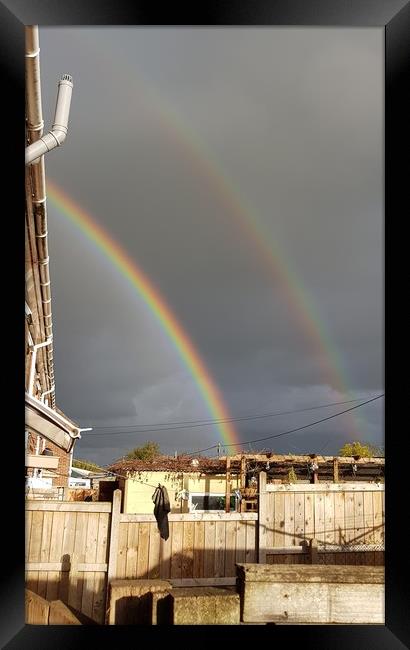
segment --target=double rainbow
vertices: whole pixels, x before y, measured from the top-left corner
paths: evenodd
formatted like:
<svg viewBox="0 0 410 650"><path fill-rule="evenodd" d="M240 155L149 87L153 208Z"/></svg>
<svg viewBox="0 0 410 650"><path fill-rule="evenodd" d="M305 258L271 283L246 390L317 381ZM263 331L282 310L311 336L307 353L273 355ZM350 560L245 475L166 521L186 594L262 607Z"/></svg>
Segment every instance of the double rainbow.
<svg viewBox="0 0 410 650"><path fill-rule="evenodd" d="M231 219L253 249L260 263L264 265L268 274L276 279L296 322L320 364L324 382L338 392L343 400L352 397L345 363L329 333L323 317L299 274L295 273L290 261L265 227L255 210L247 203L239 188L228 176L222 166L198 136L178 114L170 102L150 80L124 58L120 67L113 68L112 61L106 50L98 50L98 59L104 57L104 65L111 67L116 74L124 74L127 80L126 86L129 90L129 73L138 78L142 92L137 93L139 106L147 109L150 115L154 115L163 135L167 136L176 151L186 158L192 173L196 173L209 188L210 193L218 199L225 217ZM96 223L91 216L53 183L48 180L49 196L59 209L96 245L139 292L172 341L195 380L213 418L220 420L230 418L228 410L216 385L194 345L164 299L138 266L101 226ZM350 425L345 437L361 439L362 422L359 415L354 413L344 416L350 420ZM228 444L239 442L234 424L224 423L219 428L223 443Z"/></svg>

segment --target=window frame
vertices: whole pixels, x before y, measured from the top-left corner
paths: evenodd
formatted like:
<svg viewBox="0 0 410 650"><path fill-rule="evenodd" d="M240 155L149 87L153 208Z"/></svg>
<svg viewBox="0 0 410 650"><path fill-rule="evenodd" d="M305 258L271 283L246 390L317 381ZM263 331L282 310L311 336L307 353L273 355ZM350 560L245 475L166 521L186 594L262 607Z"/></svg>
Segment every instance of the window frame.
<svg viewBox="0 0 410 650"><path fill-rule="evenodd" d="M202 513L209 513L211 514L223 512L225 511L225 505L220 509L205 509L193 508L192 503L192 497L210 497L221 498L225 499L226 495L225 493L196 492L189 492L188 503L188 509L189 513L193 513L197 512ZM230 506L230 512L236 512L238 507L238 498L235 493L230 494L231 501L234 497L234 504Z"/></svg>

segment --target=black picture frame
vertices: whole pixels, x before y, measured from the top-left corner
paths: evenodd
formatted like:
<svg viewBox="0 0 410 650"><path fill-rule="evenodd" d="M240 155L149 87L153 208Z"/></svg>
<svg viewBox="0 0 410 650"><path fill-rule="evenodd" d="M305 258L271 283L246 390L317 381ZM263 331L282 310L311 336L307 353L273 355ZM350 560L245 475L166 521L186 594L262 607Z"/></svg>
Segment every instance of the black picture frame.
<svg viewBox="0 0 410 650"><path fill-rule="evenodd" d="M6 162L7 183L3 183L3 200L6 194L11 203L6 214L13 215L2 223L8 235L15 239L11 248L15 268L13 296L17 300L10 317L15 323L7 330L7 341L12 334L15 339L13 372L6 373L13 378L17 407L7 409L10 420L4 433L11 456L3 468L8 483L4 492L3 538L6 543L1 580L0 645L11 650L19 648L79 648L108 643L139 643L149 638L154 645L165 632L160 628L28 626L24 624L24 485L18 459L23 459L24 438L21 434L24 426L23 400L20 401L20 378L24 377L22 294L24 284L23 260L18 258L17 250L24 256L22 220L19 217L24 212L24 25L272 25L385 27L385 228L386 260L390 272L395 260L398 277L403 278L406 255L400 255L399 243L394 242L395 252L390 258L392 233L403 215L410 215L406 165L401 162L401 153L409 151L409 102L406 93L406 62L410 61L410 4L405 0L212 0L198 7L195 3L172 4L163 6L148 2L131 2L126 0L66 0L63 4L46 0L9 0L0 2L0 64L2 69L3 88L8 88L2 99L4 109L2 138L5 139L3 163ZM228 628L179 629L172 627L166 629L166 643L171 644L180 639L187 644L213 636L246 643L268 640L272 643L292 644L298 640L306 647L338 650L399 649L410 646L409 609L406 597L405 563L408 562L404 519L400 523L395 513L401 494L399 484L403 476L398 470L403 443L400 441L400 455L396 444L396 436L406 428L406 422L398 420L400 391L395 387L392 397L387 390L386 414L386 622L384 626L255 626ZM394 355L394 346L400 338L400 330L390 325L392 312L389 291L385 294L385 335L390 355L385 358L385 379L393 384L395 371L388 360L402 355L402 350ZM21 151L16 143L21 136ZM4 467L11 468L10 478ZM11 523L17 512L17 523Z"/></svg>

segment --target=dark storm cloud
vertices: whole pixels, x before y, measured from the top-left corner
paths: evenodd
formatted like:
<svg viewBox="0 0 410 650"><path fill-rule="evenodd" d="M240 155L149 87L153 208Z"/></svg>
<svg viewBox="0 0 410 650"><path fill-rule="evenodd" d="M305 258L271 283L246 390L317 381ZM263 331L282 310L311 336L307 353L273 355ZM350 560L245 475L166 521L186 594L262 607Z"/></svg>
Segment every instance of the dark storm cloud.
<svg viewBox="0 0 410 650"><path fill-rule="evenodd" d="M157 286L200 351L234 415L326 403L344 398L334 372L345 377L349 390L366 397L381 391L383 384L382 358L383 312L383 186L382 182L383 34L381 29L222 29L40 28L43 107L46 123L51 123L58 77L64 72L73 74L74 86L69 135L63 148L48 154L46 173L108 229ZM211 418L202 396L163 330L136 292L110 263L49 204L49 226L58 404L85 426ZM277 451L325 446L329 454L349 438L350 432L381 442L383 434L382 403L365 407L355 428L346 416L276 443ZM77 453L104 463L155 434L82 437ZM164 452L216 443L220 436L216 427L157 433ZM277 421L238 423L239 436L250 439L309 420L302 414ZM249 218L248 232L240 224L226 192L232 191ZM271 252L271 262L265 262L250 233L256 229ZM278 271L284 272L299 297L294 302ZM310 333L312 326L322 333L322 344ZM310 308L311 322L301 300Z"/></svg>

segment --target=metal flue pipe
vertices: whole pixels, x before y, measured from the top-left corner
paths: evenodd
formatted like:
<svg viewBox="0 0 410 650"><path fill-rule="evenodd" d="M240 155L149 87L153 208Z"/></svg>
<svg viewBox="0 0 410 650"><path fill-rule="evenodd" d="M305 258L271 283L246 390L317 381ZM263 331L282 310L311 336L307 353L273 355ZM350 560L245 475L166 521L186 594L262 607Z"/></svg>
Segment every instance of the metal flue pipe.
<svg viewBox="0 0 410 650"><path fill-rule="evenodd" d="M36 161L47 152L63 144L66 138L68 130L68 123L73 84L71 76L65 73L61 78L58 85L58 90L54 120L51 131L26 147L25 158L26 164L31 164Z"/></svg>

